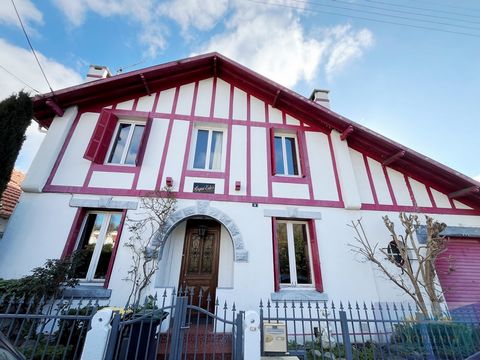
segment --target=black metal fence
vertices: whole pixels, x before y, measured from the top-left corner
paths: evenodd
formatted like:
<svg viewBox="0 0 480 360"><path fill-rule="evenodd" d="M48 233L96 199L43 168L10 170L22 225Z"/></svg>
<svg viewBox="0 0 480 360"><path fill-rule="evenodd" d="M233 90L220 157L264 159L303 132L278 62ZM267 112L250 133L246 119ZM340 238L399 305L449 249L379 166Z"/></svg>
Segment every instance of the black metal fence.
<svg viewBox="0 0 480 360"><path fill-rule="evenodd" d="M174 290L170 293L164 292L162 296L149 296L144 302L121 314L117 312L113 316L111 335L105 356L105 360L122 359L142 360L165 359L173 360L188 359L202 359L243 360L243 312L237 311L235 304L228 306L226 302L221 304L218 299L213 299L208 293L204 293L201 289L191 287L180 290L177 294Z"/></svg>
<svg viewBox="0 0 480 360"><path fill-rule="evenodd" d="M80 359L86 335L92 318L99 307L98 299L69 299L63 298L57 299L14 297L0 297L0 330L27 359L69 359Z"/></svg>
<svg viewBox="0 0 480 360"><path fill-rule="evenodd" d="M311 301L301 302L269 301L265 304L260 302L260 312L262 339L266 338L263 330L265 324L284 324L286 328L288 352L304 359L348 359L368 360L376 359L464 359L480 350L480 324L475 316L466 313L454 318L447 313L439 319L421 316L418 309L410 305L382 303L355 303L339 304ZM269 355L265 348L262 340L262 354Z"/></svg>

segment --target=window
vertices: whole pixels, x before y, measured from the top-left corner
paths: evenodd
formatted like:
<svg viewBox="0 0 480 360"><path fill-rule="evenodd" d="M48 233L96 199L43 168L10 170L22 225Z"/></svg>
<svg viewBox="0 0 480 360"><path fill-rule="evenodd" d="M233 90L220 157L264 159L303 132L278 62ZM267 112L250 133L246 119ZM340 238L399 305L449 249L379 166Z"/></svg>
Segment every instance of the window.
<svg viewBox="0 0 480 360"><path fill-rule="evenodd" d="M314 282L313 280L312 261L307 228L307 223L277 220L276 232L278 247L278 253L279 275L280 285L293 286L313 286Z"/></svg>
<svg viewBox="0 0 480 360"><path fill-rule="evenodd" d="M274 265L275 291L279 291L283 288L294 289L308 289L323 292L323 288L315 226L315 220L299 221L295 220L272 218L273 232Z"/></svg>
<svg viewBox="0 0 480 360"><path fill-rule="evenodd" d="M82 229L76 243L75 249L81 252L85 257L83 263L76 269L76 275L79 279L91 282L104 282L106 278L113 259L113 255L122 217L122 213L118 212L109 212L89 211L84 218Z"/></svg>
<svg viewBox="0 0 480 360"><path fill-rule="evenodd" d="M113 164L132 165L136 164L137 157L142 139L142 136L146 125L132 122L119 122L117 126L116 134L112 141L110 148L109 155L107 159L107 163Z"/></svg>
<svg viewBox="0 0 480 360"><path fill-rule="evenodd" d="M193 157L192 168L199 170L208 170L221 171L223 168L224 159L223 158L223 152L225 136L223 130L215 129L199 128L195 130L194 138Z"/></svg>
<svg viewBox="0 0 480 360"><path fill-rule="evenodd" d="M298 150L297 139L295 135L287 134L274 134L274 159L275 175L286 175L295 176L300 174L299 163L299 157Z"/></svg>
<svg viewBox="0 0 480 360"><path fill-rule="evenodd" d="M107 110L103 109L98 120L89 143L84 154L84 158L98 164L136 165L140 166L142 161L144 150L147 144L149 130L153 119L139 116L127 119L119 119L118 114L115 110Z"/></svg>

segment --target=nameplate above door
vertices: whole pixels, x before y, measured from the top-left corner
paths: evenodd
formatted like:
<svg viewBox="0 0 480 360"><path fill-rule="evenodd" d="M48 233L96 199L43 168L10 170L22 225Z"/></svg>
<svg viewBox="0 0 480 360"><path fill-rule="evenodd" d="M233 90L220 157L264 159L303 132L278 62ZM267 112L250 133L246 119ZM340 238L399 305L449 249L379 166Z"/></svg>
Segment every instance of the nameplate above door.
<svg viewBox="0 0 480 360"><path fill-rule="evenodd" d="M193 185L193 192L196 193L215 193L215 184L209 183L196 183L196 181Z"/></svg>

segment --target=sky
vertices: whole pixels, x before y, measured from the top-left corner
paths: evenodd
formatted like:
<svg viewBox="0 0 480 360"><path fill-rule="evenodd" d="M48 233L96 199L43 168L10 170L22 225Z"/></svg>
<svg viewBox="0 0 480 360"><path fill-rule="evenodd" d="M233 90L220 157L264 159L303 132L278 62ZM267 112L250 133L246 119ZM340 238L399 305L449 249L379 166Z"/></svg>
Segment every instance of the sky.
<svg viewBox="0 0 480 360"><path fill-rule="evenodd" d="M54 90L81 83L85 77L89 64L105 65L116 74L212 51L217 51L308 98L314 88L330 89L331 109L346 117L475 179L480 180L480 5L477 0L173 0L14 0L32 44L49 81ZM0 5L0 100L23 89L33 94L47 92L48 88L22 31L11 0L1 0ZM32 123L16 164L18 168L26 172L45 135Z"/></svg>

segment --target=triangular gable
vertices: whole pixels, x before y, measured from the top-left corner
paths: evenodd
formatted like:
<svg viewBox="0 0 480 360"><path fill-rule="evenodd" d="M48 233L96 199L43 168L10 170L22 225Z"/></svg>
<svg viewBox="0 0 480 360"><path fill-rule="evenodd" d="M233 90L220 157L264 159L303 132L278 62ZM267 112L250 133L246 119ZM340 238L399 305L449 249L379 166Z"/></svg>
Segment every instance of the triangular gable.
<svg viewBox="0 0 480 360"><path fill-rule="evenodd" d="M333 129L343 134L352 148L370 153L371 158L383 163L393 159L389 166L393 169L410 174L414 177L428 180L440 191L447 194L449 198L461 201L470 206L480 209L480 183L391 140L324 107L278 84L217 53L203 55L131 72L57 91L53 94L40 95L34 98L34 116L40 124L48 127L54 116L70 106L90 106L96 103L106 103L121 99L123 103L136 94L150 95L156 91L213 77L235 84L242 91L254 94L256 98L269 104L274 108L288 113L292 116L312 126L329 131Z"/></svg>

